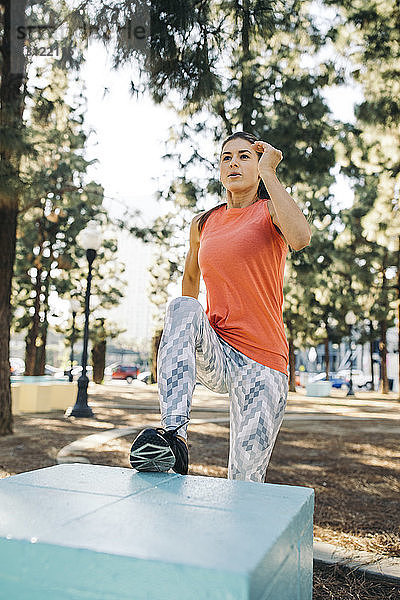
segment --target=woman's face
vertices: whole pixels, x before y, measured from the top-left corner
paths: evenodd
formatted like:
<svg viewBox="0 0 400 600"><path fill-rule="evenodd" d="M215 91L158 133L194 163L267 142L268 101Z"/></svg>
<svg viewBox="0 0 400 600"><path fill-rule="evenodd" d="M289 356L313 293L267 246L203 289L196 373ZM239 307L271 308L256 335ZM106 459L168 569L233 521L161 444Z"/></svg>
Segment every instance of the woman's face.
<svg viewBox="0 0 400 600"><path fill-rule="evenodd" d="M257 184L259 179L258 168L258 154L253 150L250 142L241 138L235 138L227 142L223 148L220 159L220 178L223 185L228 191L237 191L248 188ZM237 172L239 175L232 175Z"/></svg>

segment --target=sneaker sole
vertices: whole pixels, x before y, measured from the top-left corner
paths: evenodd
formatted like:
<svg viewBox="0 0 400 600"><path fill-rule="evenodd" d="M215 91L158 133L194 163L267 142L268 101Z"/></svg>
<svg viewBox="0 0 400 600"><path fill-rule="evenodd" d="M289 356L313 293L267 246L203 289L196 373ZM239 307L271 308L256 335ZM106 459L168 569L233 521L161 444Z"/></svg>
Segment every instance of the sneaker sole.
<svg viewBox="0 0 400 600"><path fill-rule="evenodd" d="M166 472L174 466L176 461L175 456L167 441L164 441L157 433L148 432L142 436L132 445L130 455L130 463L133 468L140 471Z"/></svg>

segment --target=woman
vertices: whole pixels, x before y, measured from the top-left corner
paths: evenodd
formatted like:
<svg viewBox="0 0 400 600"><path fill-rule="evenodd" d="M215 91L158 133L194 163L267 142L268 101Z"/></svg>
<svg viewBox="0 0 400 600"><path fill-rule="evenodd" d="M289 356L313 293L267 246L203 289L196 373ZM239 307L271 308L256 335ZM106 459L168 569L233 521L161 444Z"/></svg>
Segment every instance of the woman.
<svg viewBox="0 0 400 600"><path fill-rule="evenodd" d="M158 375L162 428L149 428L142 431L132 444L130 460L132 467L142 471L166 471L171 467L176 473L186 474L188 470L187 426L196 379L215 392L230 394L230 448L227 478L262 482L283 417L288 391L288 344L285 336L282 313L284 268L288 246L298 251L310 243L311 229L303 214L277 178L275 172L283 153L247 132L236 132L223 142L220 159L220 179L227 192L227 202L194 216L190 230L190 248L186 258L182 284L182 296L171 301L167 308L164 329L158 353ZM198 301L200 273L204 280L207 292L207 307L205 312Z"/></svg>

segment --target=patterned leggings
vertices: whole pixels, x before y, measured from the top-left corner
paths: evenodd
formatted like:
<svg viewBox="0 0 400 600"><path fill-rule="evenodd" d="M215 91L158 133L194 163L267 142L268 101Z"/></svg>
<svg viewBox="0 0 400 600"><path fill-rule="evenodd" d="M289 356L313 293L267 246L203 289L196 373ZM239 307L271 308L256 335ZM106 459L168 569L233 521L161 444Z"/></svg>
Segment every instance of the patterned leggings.
<svg viewBox="0 0 400 600"><path fill-rule="evenodd" d="M288 377L283 373L252 360L225 342L213 329L201 304L194 297L182 296L172 300L167 307L164 328L159 347L157 369L162 426L166 429L172 429L189 419L192 398L196 380L202 383L211 390L218 393L228 393L230 400L230 447L228 469L228 479L236 479L263 482L274 444L284 415L288 390ZM177 432L187 439L187 424Z"/></svg>

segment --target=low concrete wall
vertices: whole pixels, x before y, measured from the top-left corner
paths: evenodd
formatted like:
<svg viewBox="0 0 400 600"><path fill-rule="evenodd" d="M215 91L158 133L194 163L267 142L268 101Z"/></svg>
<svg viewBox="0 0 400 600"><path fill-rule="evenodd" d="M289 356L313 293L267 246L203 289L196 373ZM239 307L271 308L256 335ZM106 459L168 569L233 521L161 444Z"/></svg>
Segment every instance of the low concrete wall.
<svg viewBox="0 0 400 600"><path fill-rule="evenodd" d="M38 383L12 383L11 386L13 414L33 412L47 412L53 410L65 410L70 406L75 404L77 393L77 382L42 382Z"/></svg>

